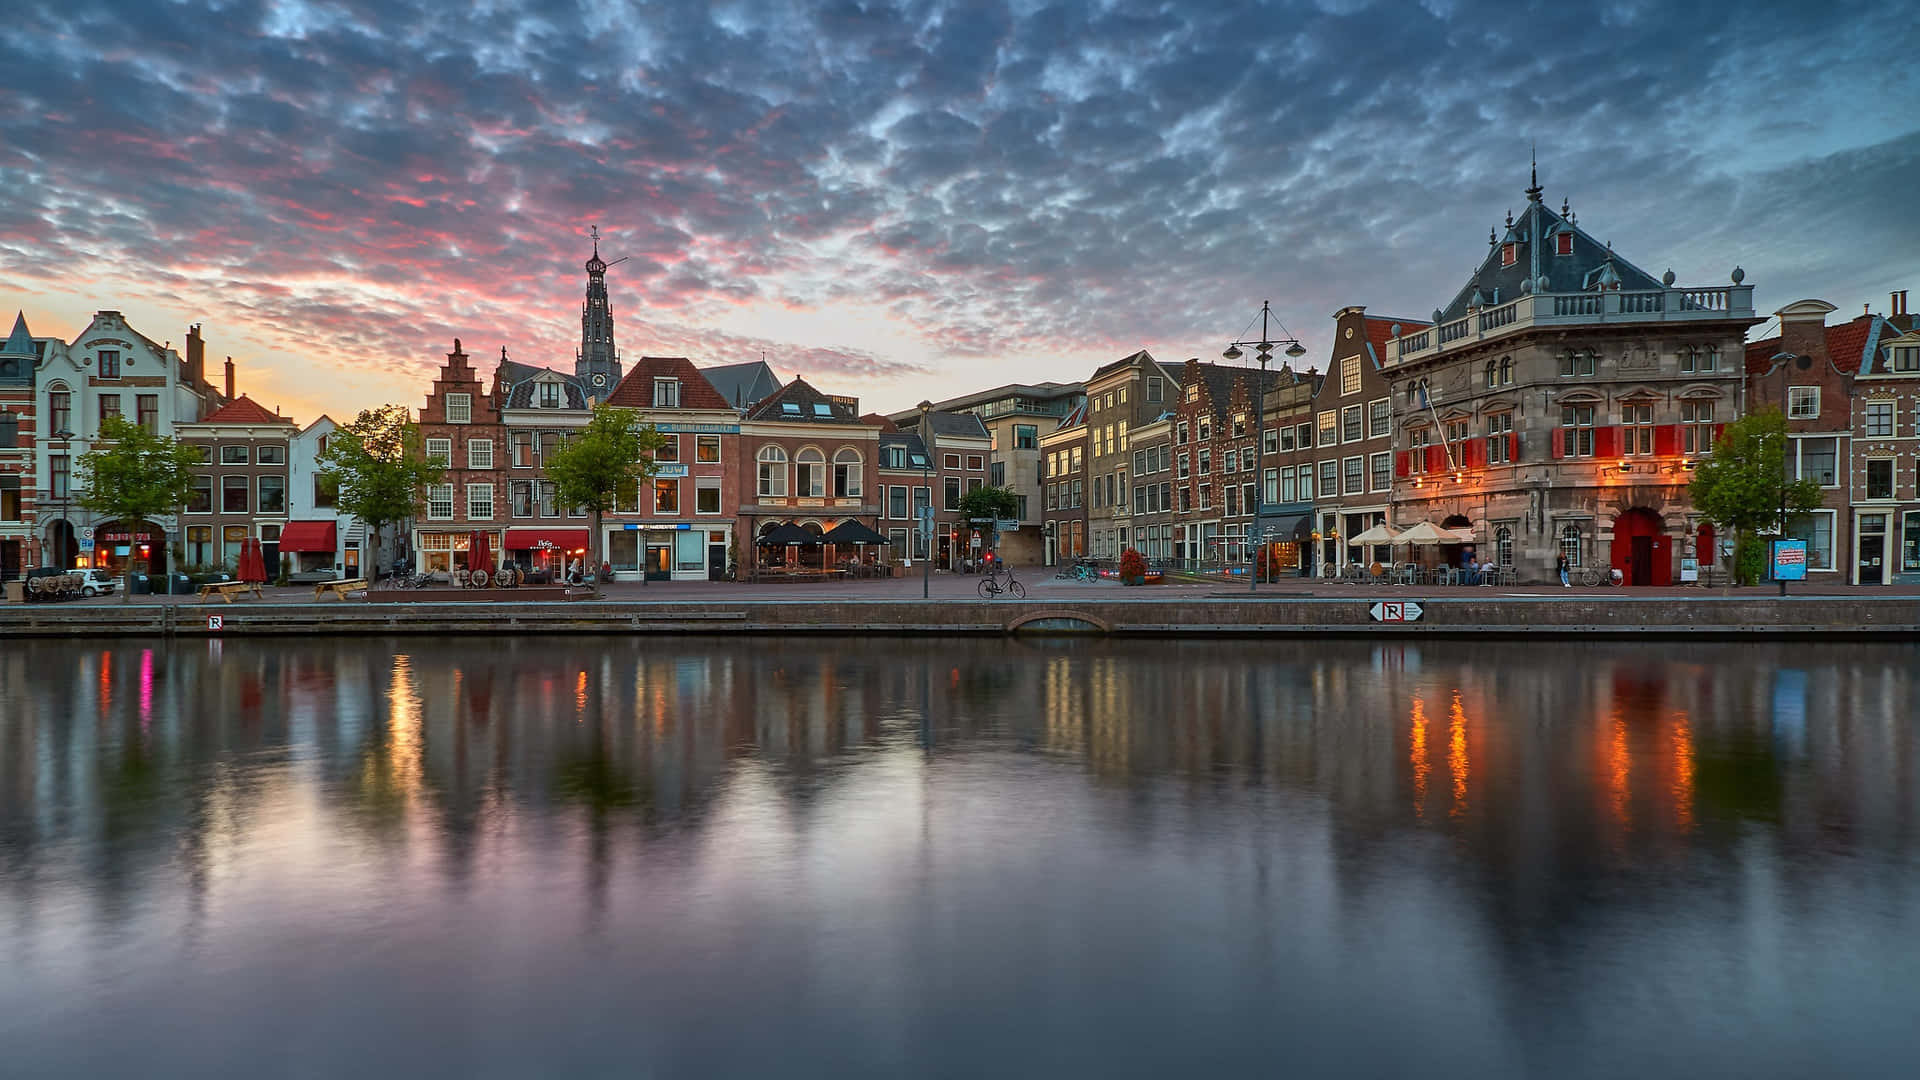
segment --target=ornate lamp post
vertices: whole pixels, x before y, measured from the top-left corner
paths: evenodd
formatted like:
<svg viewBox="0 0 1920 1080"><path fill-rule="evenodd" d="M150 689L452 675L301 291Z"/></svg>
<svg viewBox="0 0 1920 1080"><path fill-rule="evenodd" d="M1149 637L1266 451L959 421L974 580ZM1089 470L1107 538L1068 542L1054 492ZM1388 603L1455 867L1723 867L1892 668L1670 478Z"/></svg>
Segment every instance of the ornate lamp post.
<svg viewBox="0 0 1920 1080"><path fill-rule="evenodd" d="M1274 348L1283 344L1286 357L1297 359L1305 355L1306 350L1298 340L1290 336L1273 339L1269 333L1270 301L1264 301L1260 314L1261 332L1258 340L1238 340L1230 342L1222 355L1231 362L1244 357L1242 346L1252 347L1260 366L1260 377L1252 393L1255 417L1256 477L1251 529L1257 531L1264 529L1261 520L1264 501L1264 408L1265 374ZM1249 592L1256 592L1258 583L1258 558L1249 572ZM1261 530L1260 537L1261 551L1265 549L1265 535Z"/></svg>

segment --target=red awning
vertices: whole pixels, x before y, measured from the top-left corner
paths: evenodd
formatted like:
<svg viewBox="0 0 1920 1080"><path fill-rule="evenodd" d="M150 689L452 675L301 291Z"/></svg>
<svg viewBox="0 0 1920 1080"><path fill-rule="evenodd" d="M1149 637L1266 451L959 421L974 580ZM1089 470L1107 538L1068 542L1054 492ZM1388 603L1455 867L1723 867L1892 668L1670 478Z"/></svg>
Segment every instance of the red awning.
<svg viewBox="0 0 1920 1080"><path fill-rule="evenodd" d="M503 549L510 551L523 551L536 549L545 544L555 549L571 551L586 549L589 530L582 528L511 528L506 531Z"/></svg>
<svg viewBox="0 0 1920 1080"><path fill-rule="evenodd" d="M296 552L335 553L337 546L337 527L335 521L295 521L283 526L278 549L283 553Z"/></svg>

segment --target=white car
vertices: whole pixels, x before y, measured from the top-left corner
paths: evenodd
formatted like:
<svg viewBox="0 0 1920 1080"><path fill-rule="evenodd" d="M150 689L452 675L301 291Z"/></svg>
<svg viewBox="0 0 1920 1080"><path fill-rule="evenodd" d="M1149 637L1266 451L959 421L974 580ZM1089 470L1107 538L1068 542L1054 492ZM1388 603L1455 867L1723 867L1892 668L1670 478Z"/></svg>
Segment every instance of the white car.
<svg viewBox="0 0 1920 1080"><path fill-rule="evenodd" d="M81 572L83 576L81 594L86 597L115 593L120 584L120 578L101 569L88 569Z"/></svg>

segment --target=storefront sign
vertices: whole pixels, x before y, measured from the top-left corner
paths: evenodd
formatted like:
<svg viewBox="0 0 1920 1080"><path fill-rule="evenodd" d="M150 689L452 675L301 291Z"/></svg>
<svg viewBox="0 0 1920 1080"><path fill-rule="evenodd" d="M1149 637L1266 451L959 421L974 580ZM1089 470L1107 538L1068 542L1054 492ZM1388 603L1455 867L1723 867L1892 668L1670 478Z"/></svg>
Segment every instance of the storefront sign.
<svg viewBox="0 0 1920 1080"><path fill-rule="evenodd" d="M684 531L694 529L693 525L689 523L651 523L647 524L631 523L624 523L621 527L623 531L631 532L644 531Z"/></svg>
<svg viewBox="0 0 1920 1080"><path fill-rule="evenodd" d="M741 430L739 424L709 423L660 423L654 425L657 431L666 434L739 434Z"/></svg>
<svg viewBox="0 0 1920 1080"><path fill-rule="evenodd" d="M1807 542L1803 540L1774 540L1772 544L1773 579L1777 581L1800 581L1806 579L1807 561Z"/></svg>
<svg viewBox="0 0 1920 1080"><path fill-rule="evenodd" d="M661 464L656 467L655 478L670 479L684 478L690 475L689 465L684 464Z"/></svg>

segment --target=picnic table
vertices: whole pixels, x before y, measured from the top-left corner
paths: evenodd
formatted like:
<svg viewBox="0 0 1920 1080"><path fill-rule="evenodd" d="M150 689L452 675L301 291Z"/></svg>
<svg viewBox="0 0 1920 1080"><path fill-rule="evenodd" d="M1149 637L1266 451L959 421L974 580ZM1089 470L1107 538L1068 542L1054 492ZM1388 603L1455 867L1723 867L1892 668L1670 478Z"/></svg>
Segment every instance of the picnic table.
<svg viewBox="0 0 1920 1080"><path fill-rule="evenodd" d="M364 578L354 578L315 584L314 597L317 602L329 594L345 601L350 593L368 590L369 581Z"/></svg>
<svg viewBox="0 0 1920 1080"><path fill-rule="evenodd" d="M250 582L228 581L230 582L212 582L201 585L198 591L198 599L204 602L217 595L226 603L231 603L235 596L250 593L257 599L264 599L263 591L258 583Z"/></svg>

